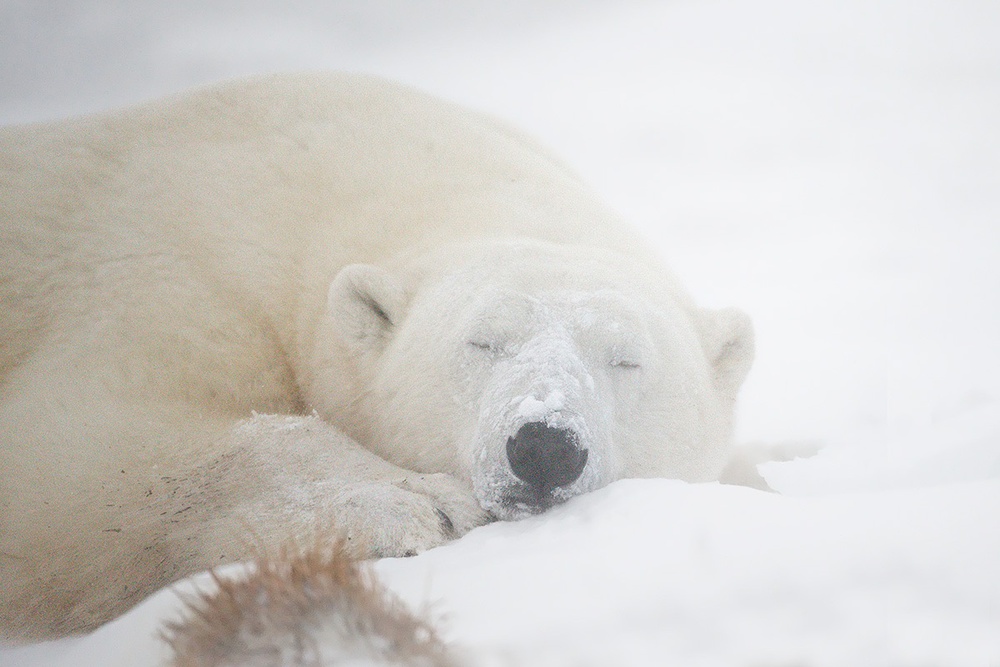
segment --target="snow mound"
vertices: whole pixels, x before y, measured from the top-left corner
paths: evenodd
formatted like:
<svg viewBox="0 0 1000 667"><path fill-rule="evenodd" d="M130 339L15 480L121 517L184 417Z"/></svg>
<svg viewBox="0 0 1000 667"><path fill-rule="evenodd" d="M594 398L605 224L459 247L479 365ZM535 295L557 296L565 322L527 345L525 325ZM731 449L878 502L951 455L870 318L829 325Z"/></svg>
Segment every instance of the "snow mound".
<svg viewBox="0 0 1000 667"><path fill-rule="evenodd" d="M1000 663L1000 511L1000 479L929 488L797 498L717 484L692 485L666 480L626 480L579 498L538 517L480 528L456 542L409 559L387 559L374 564L380 578L416 610L429 610L450 641L467 651L477 665L519 666L590 665L601 666L794 664L811 666L984 665ZM163 622L180 614L178 595L206 585L204 577L179 583L88 637L0 652L0 664L11 667L155 667L169 656L155 634Z"/></svg>

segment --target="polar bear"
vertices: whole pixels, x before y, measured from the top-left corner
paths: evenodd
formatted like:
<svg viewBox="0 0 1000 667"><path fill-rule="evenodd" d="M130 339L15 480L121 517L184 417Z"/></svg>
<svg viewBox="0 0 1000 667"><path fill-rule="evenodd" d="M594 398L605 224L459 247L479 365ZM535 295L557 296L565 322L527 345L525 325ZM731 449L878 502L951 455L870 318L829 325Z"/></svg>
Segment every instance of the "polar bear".
<svg viewBox="0 0 1000 667"><path fill-rule="evenodd" d="M698 309L647 243L601 203L570 169L534 142L498 121L378 79L340 73L272 76L220 85L119 112L0 130L0 633L9 638L52 637L91 629L180 576L246 557L258 546L336 528L356 557L404 555L427 549L491 519L517 519L624 477L669 477L692 481L715 480L726 463L736 395L753 359L750 320L739 311Z"/></svg>

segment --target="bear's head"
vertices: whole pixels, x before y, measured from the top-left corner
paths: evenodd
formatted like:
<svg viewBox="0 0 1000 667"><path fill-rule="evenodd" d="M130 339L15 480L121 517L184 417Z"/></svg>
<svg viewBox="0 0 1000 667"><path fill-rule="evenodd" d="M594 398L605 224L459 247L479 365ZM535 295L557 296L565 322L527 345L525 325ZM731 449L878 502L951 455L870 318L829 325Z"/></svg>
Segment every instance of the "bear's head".
<svg viewBox="0 0 1000 667"><path fill-rule="evenodd" d="M707 311L695 308L670 275L652 262L600 249L521 240L496 240L452 245L385 267L357 263L343 268L330 287L328 302L327 374L310 398L325 416L370 449L397 465L421 472L450 472L470 481L480 505L500 519L518 518L625 477L666 477L697 481L716 479L726 461L736 393L753 359L753 334L748 318L736 310Z"/></svg>

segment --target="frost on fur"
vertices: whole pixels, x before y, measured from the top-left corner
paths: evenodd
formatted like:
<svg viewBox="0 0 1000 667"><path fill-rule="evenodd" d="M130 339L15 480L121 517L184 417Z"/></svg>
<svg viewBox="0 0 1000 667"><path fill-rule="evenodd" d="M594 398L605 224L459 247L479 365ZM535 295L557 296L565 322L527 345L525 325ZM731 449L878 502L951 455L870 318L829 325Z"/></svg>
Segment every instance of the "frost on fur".
<svg viewBox="0 0 1000 667"><path fill-rule="evenodd" d="M229 579L213 574L215 588L189 601L185 618L168 624L163 634L174 653L173 667L325 667L335 665L402 665L420 667L446 667L458 664L428 621L411 613L401 601L381 586L366 568L350 559L340 541L330 545L309 547L287 546L275 555L258 557L245 578Z"/></svg>

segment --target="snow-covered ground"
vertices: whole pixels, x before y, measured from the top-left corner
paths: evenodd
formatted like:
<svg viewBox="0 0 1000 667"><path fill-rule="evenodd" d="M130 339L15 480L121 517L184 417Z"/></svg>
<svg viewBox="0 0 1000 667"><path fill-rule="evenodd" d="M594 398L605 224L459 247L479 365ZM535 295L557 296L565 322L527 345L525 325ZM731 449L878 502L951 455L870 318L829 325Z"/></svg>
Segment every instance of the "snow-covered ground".
<svg viewBox="0 0 1000 667"><path fill-rule="evenodd" d="M390 586L417 606L429 603L449 638L498 665L1000 665L1000 3L984 0L758 0L421 2L120 2L0 3L0 123L42 119L115 106L195 84L259 71L332 68L380 73L513 120L556 149L657 244L699 301L709 306L738 305L754 316L759 356L742 396L738 443L817 443L826 448L812 459L766 466L764 473L781 496L740 488L658 481L624 481L528 521L488 526L455 543L411 559L379 562L376 569ZM88 638L0 653L0 665L156 665L165 653L151 634L176 602L168 591Z"/></svg>

